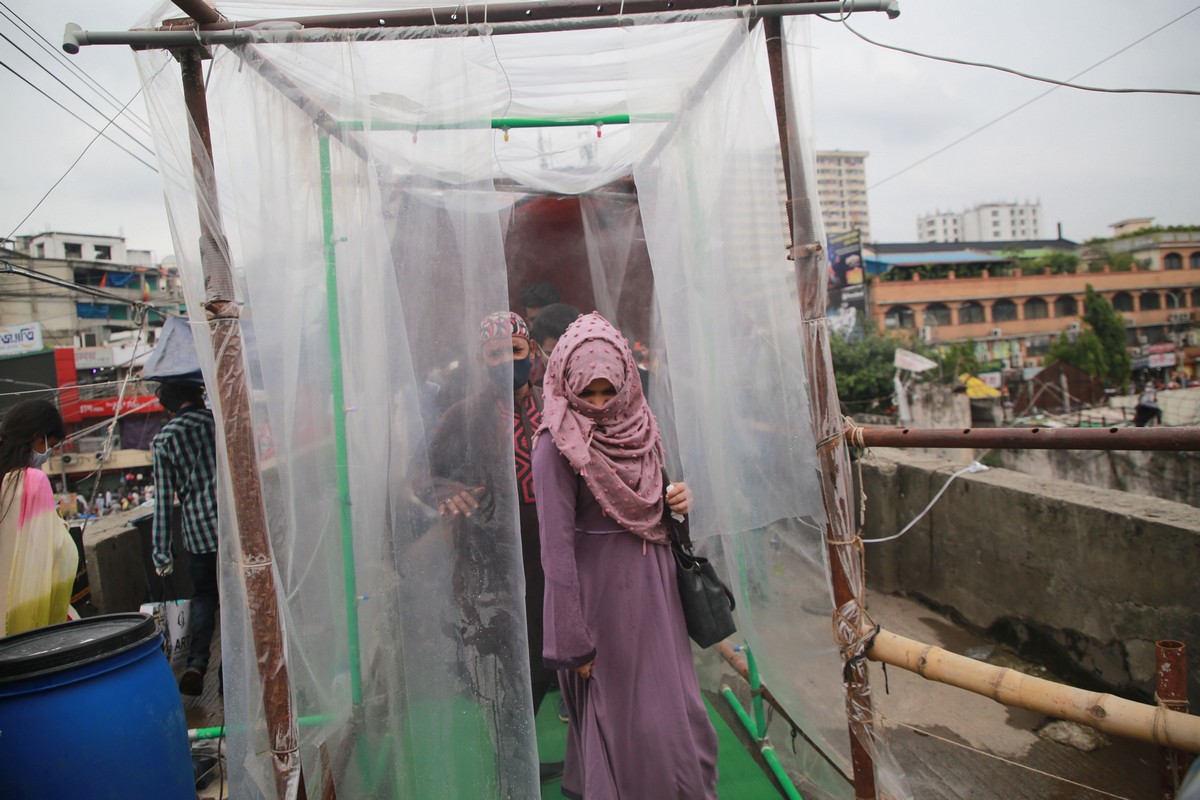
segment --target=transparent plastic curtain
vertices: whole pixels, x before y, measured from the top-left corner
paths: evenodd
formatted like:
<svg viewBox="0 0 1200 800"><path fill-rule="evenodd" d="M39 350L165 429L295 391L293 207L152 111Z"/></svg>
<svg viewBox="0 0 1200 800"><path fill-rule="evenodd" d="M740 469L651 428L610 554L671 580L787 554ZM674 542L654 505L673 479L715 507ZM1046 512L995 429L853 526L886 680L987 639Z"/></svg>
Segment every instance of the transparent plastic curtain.
<svg viewBox="0 0 1200 800"><path fill-rule="evenodd" d="M379 41L348 43L331 31L327 41L215 50L208 89L222 218L241 299L258 453L309 791L329 763L340 796L535 797L536 791L511 435L498 441L467 425L449 448L438 427L457 401L481 397L489 385L477 360L476 328L483 314L517 306L521 287L548 279L581 311L601 310L637 344L674 473L689 481L697 497L692 530L718 560L738 595L739 637L751 643L768 686L836 764L848 771L839 657L830 635L828 584L805 358L793 265L786 260L782 175L761 32L731 21L454 40L400 39L380 30ZM272 796L258 674L232 520L225 512L242 477L226 475L222 498L223 639L231 775L236 797ZM160 52L138 55L153 117L178 257L210 387L216 382L201 313L204 291L197 246L199 215L218 218L195 194L188 124L174 61ZM487 512L468 526L438 516L439 493L452 483L488 486ZM492 118L571 117L630 112L630 126L491 130ZM848 796L845 781L814 751L802 749L792 769L825 796ZM511 394L486 407L511 420Z"/></svg>
<svg viewBox="0 0 1200 800"><path fill-rule="evenodd" d="M389 74L389 88L404 89L368 45L316 44L220 53L209 77L210 112L224 224L241 294L255 425L293 691L301 720L301 753L312 792L327 762L341 797L528 797L537 792L536 757L529 697L522 580L514 485L488 476L513 474L512 437L466 438L451 459L431 457L427 449L450 393L437 393L434 378L459 369L462 398L488 390L475 361L481 317L508 306L500 225L490 181L436 180L434 166L407 157L413 144L409 133L351 131L329 137L316 130L304 103L320 101L332 118L372 128L375 79ZM234 796L274 795L265 759L260 688L247 619L251 612L240 589L236 525L223 513L223 651L226 667L226 716ZM176 75L149 87L173 164L167 189L191 310L202 313L189 152ZM470 61L477 39L425 43L429 70L411 69L402 75L441 99L430 121L490 118L492 99ZM486 511L468 526L438 517L435 480L472 474L487 486ZM490 129L479 126L430 134L428 143L442 163L463 165L490 147ZM487 406L497 419L513 416L511 390ZM144 75L158 71L163 55L142 56ZM227 501L240 478L227 474Z"/></svg>

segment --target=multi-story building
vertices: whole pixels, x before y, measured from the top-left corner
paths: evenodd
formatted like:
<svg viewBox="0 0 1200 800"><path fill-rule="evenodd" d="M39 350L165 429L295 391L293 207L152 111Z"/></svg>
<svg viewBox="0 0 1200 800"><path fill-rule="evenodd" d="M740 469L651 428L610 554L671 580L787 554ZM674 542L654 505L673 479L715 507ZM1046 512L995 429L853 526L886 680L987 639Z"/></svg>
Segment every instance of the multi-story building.
<svg viewBox="0 0 1200 800"><path fill-rule="evenodd" d="M919 217L917 223L918 242L989 242L1035 240L1041 237L1042 211L1040 204L998 203L978 205L960 213L937 212Z"/></svg>
<svg viewBox="0 0 1200 800"><path fill-rule="evenodd" d="M1073 243L1064 240L957 244L876 245L867 257L869 272L888 271L872 279L868 290L869 312L881 330L910 331L933 345L975 340L979 356L1004 360L1010 367L1038 367L1051 343L1062 334L1072 335L1082 330L1083 298L1088 285L1110 301L1126 320L1130 347L1140 348L1176 344L1181 365L1196 334L1190 330L1200 322L1200 230L1138 234L1128 239L1110 240L1110 248L1130 247L1136 258L1135 268L1115 272L1109 264L1082 261L1074 272L1027 274L1012 263L1012 253L1022 251L1023 257L1073 251Z"/></svg>
<svg viewBox="0 0 1200 800"><path fill-rule="evenodd" d="M90 296L66 286L58 286L33 278L9 274L0 286L0 325L39 323L46 346L95 346L107 343L115 332L137 328L130 303L149 303L169 313L178 311L181 303L181 286L176 272L155 266L153 251L127 248L124 237L54 232L15 237L10 248L0 246L0 255L16 266L81 287L88 287L104 294ZM152 326L162 325L159 317L150 321Z"/></svg>
<svg viewBox="0 0 1200 800"><path fill-rule="evenodd" d="M70 431L84 429L106 418L120 417L114 444L120 450L144 450L162 412L152 388L136 378L166 316L182 310L182 294L176 271L155 265L151 251L128 249L122 237L52 232L18 237L0 247L0 258L17 269L0 280L0 403L0 410L28 397L44 396L56 400ZM77 439L68 449L67 458L54 460L56 474L93 471L101 466L94 452L100 450L105 436ZM116 454L103 468L148 465L147 453ZM144 331L136 308L149 306L161 313L147 312Z"/></svg>
<svg viewBox="0 0 1200 800"><path fill-rule="evenodd" d="M816 151L816 166L818 194L822 218L826 234L844 233L855 229L859 230L864 241L871 240L865 162L869 154L865 151L833 151Z"/></svg>

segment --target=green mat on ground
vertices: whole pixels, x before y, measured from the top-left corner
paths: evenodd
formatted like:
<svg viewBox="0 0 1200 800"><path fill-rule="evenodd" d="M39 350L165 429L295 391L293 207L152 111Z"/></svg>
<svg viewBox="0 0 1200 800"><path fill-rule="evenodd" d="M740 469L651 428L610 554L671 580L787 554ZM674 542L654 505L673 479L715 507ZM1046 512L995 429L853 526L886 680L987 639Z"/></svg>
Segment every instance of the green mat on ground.
<svg viewBox="0 0 1200 800"><path fill-rule="evenodd" d="M773 782L745 748L737 733L729 728L726 722L705 699L705 704L711 721L718 735L718 796L732 800L772 800L781 797ZM559 693L550 693L544 700L537 715L536 724L540 760L544 762L561 761L564 755L566 739L565 735L566 727L557 717ZM544 800L558 800L562 797L559 782L543 784L541 796Z"/></svg>

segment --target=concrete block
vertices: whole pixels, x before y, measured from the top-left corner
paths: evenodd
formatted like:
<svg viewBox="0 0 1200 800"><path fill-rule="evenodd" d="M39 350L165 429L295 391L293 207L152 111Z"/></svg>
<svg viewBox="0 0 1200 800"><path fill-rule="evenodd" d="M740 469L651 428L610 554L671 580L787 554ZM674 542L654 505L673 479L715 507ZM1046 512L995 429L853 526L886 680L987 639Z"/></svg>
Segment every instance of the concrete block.
<svg viewBox="0 0 1200 800"><path fill-rule="evenodd" d="M1153 641L1171 637L1189 644L1190 693L1200 698L1200 580L1200 515L1190 506L1136 493L1116 492L1103 485L1069 482L996 469L956 479L929 513L900 540L867 546L867 581L872 591L909 593L952 612L969 624L996 633L1019 647L1036 650L1061 673L1063 668L1095 686L1142 698L1152 694ZM926 454L881 449L863 463L863 480L868 497L864 539L893 535L918 514L959 466Z"/></svg>

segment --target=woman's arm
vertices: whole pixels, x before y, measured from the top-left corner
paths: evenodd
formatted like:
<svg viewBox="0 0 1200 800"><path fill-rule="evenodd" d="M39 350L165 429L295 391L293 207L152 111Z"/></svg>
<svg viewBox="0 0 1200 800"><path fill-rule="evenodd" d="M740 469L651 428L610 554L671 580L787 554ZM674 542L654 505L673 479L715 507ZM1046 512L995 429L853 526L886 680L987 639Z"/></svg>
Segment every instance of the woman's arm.
<svg viewBox="0 0 1200 800"><path fill-rule="evenodd" d="M545 577L543 661L546 667L552 669L581 669L595 660L596 653L595 645L584 621L580 600L580 589L576 564L576 512L578 477L547 434L538 437L533 453L533 474L541 542L541 560Z"/></svg>

